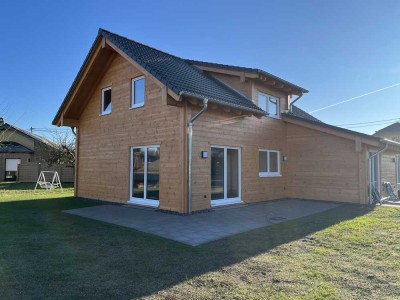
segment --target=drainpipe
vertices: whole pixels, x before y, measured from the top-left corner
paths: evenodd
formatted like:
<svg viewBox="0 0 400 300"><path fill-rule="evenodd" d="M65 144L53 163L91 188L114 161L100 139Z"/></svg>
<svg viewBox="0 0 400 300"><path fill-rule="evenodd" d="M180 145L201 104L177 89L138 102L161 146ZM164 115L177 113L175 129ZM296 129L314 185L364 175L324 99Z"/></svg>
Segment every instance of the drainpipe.
<svg viewBox="0 0 400 300"><path fill-rule="evenodd" d="M369 156L368 160L369 176L369 201L371 206L373 203L372 196L372 192L371 177L372 175L370 171L370 167L372 159L373 158L376 156L377 156L384 152L388 149L389 145L388 141L386 141L383 139L384 140L380 140L385 142L385 147L377 152L370 156ZM380 182L379 183L380 185Z"/></svg>
<svg viewBox="0 0 400 300"><path fill-rule="evenodd" d="M203 106L201 110L194 116L192 117L188 123L188 214L192 214L192 152L193 126L193 122L202 114L207 110L208 103L208 99L204 97L203 102Z"/></svg>
<svg viewBox="0 0 400 300"><path fill-rule="evenodd" d="M289 110L291 113L292 109L292 108L295 102L298 102L296 101L300 100L300 98L305 94L301 93L298 97L289 104Z"/></svg>

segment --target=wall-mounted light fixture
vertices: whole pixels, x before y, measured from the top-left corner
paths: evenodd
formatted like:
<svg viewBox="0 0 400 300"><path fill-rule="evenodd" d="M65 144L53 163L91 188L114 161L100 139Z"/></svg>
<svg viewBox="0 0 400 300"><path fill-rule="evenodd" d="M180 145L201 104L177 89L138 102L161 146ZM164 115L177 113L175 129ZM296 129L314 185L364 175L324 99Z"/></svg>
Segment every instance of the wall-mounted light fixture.
<svg viewBox="0 0 400 300"><path fill-rule="evenodd" d="M201 158L206 159L204 158L208 158L208 151L201 151Z"/></svg>

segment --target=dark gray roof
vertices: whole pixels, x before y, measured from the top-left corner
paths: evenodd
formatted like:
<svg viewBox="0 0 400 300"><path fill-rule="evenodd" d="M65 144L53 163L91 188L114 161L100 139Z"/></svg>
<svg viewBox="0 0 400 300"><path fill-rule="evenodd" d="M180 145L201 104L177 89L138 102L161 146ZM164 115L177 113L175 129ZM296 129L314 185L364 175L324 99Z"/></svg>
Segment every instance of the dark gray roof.
<svg viewBox="0 0 400 300"><path fill-rule="evenodd" d="M17 127L13 125L11 125L7 123L2 123L4 124L0 126L0 131L7 130L14 130L27 137L35 140L53 147L55 146L55 144L49 140L41 136L32 133Z"/></svg>
<svg viewBox="0 0 400 300"><path fill-rule="evenodd" d="M209 102L240 109L261 115L267 114L246 97L234 89L223 84L210 75L198 68L190 64L183 59L118 35L102 29L99 29L99 35L104 37L110 41L122 51L139 64L176 94L190 96L197 98L208 98Z"/></svg>
<svg viewBox="0 0 400 300"><path fill-rule="evenodd" d="M204 66L215 67L225 69L242 71L244 72L261 74L281 82L289 86L302 92L303 93L308 93L309 91L301 87L296 85L276 76L265 71L260 69L238 66L215 63L193 60L186 59L185 61L193 65L200 65Z"/></svg>
<svg viewBox="0 0 400 300"><path fill-rule="evenodd" d="M298 107L293 105L292 108L292 110L284 114L291 115L308 120L317 122L321 122L321 123L323 122L313 116L309 114L303 110L299 108Z"/></svg>
<svg viewBox="0 0 400 300"><path fill-rule="evenodd" d="M383 128L375 132L374 135L379 136L380 134L387 133L393 133L391 132L399 133L400 131L400 122L396 122Z"/></svg>
<svg viewBox="0 0 400 300"><path fill-rule="evenodd" d="M33 153L33 151L26 147L18 143L14 142L0 142L0 153Z"/></svg>

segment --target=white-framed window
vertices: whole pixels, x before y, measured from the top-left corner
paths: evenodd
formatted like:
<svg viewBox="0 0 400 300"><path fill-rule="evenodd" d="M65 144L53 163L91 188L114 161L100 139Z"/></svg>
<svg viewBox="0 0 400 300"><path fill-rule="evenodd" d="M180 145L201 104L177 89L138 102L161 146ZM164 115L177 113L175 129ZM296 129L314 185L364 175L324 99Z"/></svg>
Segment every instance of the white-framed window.
<svg viewBox="0 0 400 300"><path fill-rule="evenodd" d="M139 77L135 78L132 79L131 84L131 108L136 108L144 106L145 98L145 79L144 75Z"/></svg>
<svg viewBox="0 0 400 300"><path fill-rule="evenodd" d="M265 94L266 93L259 92L258 95L258 106L262 109L267 112L269 117L278 118L279 118L280 113L279 112L279 98Z"/></svg>
<svg viewBox="0 0 400 300"><path fill-rule="evenodd" d="M108 87L101 90L101 115L106 115L111 113L112 107L112 88L110 87Z"/></svg>
<svg viewBox="0 0 400 300"><path fill-rule="evenodd" d="M259 177L272 177L281 176L280 169L280 152L276 150L273 150L259 149Z"/></svg>

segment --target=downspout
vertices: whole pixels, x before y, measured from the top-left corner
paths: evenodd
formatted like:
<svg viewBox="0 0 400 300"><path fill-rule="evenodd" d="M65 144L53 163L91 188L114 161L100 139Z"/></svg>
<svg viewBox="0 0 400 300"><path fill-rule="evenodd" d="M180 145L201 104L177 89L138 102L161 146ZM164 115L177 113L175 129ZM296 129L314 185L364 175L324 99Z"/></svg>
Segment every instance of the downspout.
<svg viewBox="0 0 400 300"><path fill-rule="evenodd" d="M301 93L298 97L289 104L289 112L292 112L292 108L295 102L298 102L296 101L300 100L300 98L305 94Z"/></svg>
<svg viewBox="0 0 400 300"><path fill-rule="evenodd" d="M379 155L387 150L389 146L389 144L386 140L385 143L385 147L372 155L368 157L368 161L369 177L369 201L371 206L373 201L372 198L372 193L371 176L372 176L370 168L372 158ZM383 139L382 141L384 141ZM380 173L380 170L379 171Z"/></svg>
<svg viewBox="0 0 400 300"><path fill-rule="evenodd" d="M193 132L193 122L202 114L207 110L208 103L208 99L204 97L203 102L203 106L202 108L196 115L192 117L188 123L188 214L192 214L192 154Z"/></svg>

